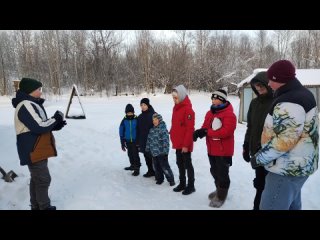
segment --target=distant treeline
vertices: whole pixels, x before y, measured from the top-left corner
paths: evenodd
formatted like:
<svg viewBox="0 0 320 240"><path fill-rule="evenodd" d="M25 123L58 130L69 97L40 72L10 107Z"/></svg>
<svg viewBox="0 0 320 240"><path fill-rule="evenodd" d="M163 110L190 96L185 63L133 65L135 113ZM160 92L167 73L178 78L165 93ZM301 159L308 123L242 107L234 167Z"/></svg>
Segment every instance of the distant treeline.
<svg viewBox="0 0 320 240"><path fill-rule="evenodd" d="M274 31L258 30L248 34L237 31L213 31L203 30L191 31L183 30L175 31L175 37L169 38L156 38L151 30L131 31L93 30L15 30L15 31L0 31L0 95L11 95L14 90L12 81L27 77L35 78L43 82L45 91L54 94L61 94L61 89L70 87L75 83L83 93L95 93L111 95L126 94L137 94L143 91L150 93L162 88L164 92L170 92L174 85L184 83L188 88L197 90L208 91L225 86L231 91L236 90L236 84L252 73L254 68L268 68L275 60L287 58L293 61L297 68L320 68L320 31L314 30L278 30Z"/></svg>

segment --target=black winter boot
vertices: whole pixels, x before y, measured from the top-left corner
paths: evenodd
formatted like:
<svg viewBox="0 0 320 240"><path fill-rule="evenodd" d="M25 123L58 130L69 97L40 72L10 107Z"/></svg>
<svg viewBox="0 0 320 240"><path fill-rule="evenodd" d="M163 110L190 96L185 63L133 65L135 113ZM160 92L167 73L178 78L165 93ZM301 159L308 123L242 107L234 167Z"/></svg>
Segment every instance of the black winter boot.
<svg viewBox="0 0 320 240"><path fill-rule="evenodd" d="M194 185L188 185L182 193L184 195L188 195L196 191L194 187Z"/></svg>
<svg viewBox="0 0 320 240"><path fill-rule="evenodd" d="M56 210L56 206L51 206L51 205L45 209L43 210Z"/></svg>
<svg viewBox="0 0 320 240"><path fill-rule="evenodd" d="M175 192L179 192L185 190L186 186L186 184L187 183L183 182L180 181L179 185L177 187L173 188L174 193Z"/></svg>
<svg viewBox="0 0 320 240"><path fill-rule="evenodd" d="M138 176L140 173L140 171L138 170L133 170L135 171L131 174L134 176Z"/></svg>
<svg viewBox="0 0 320 240"><path fill-rule="evenodd" d="M150 172L152 171L148 171L142 176L147 178L150 177L155 176L155 172L154 171Z"/></svg>
<svg viewBox="0 0 320 240"><path fill-rule="evenodd" d="M125 167L124 170L134 170L134 167L132 166L128 166L130 167Z"/></svg>

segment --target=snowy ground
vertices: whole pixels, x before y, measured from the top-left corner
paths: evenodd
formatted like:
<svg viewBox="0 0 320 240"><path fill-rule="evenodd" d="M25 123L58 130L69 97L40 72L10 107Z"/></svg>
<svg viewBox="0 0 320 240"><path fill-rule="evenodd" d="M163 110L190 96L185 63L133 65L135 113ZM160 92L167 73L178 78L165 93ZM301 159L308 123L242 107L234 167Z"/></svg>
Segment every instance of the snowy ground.
<svg viewBox="0 0 320 240"><path fill-rule="evenodd" d="M91 97L81 98L87 119L83 120L67 119L68 124L63 130L54 133L56 140L58 152L58 157L49 159L49 167L52 180L49 192L52 203L62 210L77 209L146 209L155 210L166 209L185 210L190 209L215 210L208 206L207 194L214 190L214 181L210 174L205 140L198 140L195 144L194 151L192 155L195 172L195 182L196 192L187 196L173 192L167 181L160 185L156 185L154 179L141 177L146 171L145 161L141 154L141 174L137 177L132 176L130 171L123 170L129 163L127 155L121 150L118 134L118 127L124 115L124 108L127 103L132 103L138 115L141 111L139 105L141 97L149 97L155 110L163 115L165 122L170 130L173 102L170 95L159 94L155 96L150 95L113 97L107 98ZM24 210L29 210L29 172L26 166L20 166L15 143L16 139L13 121L14 109L11 104L11 97L0 97L0 166L7 171L14 170L19 176L11 183L7 183L0 179L0 209L5 210L19 209ZM233 165L230 169L231 186L227 200L221 209L226 210L247 210L252 209L255 191L252 185L254 173L250 165L242 159L242 146L246 125L238 123L235 135L235 154L233 160ZM303 209L320 209L320 175L319 170L308 179L303 188L302 195ZM196 128L201 127L205 115L211 104L210 93L194 93L190 96L196 115ZM57 109L65 112L68 101L68 96L50 98L45 104L48 115L52 116ZM169 162L175 176L176 183L178 183L178 169L175 162L175 152L171 149L169 155ZM239 98L231 96L230 99L237 115L239 106ZM78 111L77 101L75 97L70 111Z"/></svg>

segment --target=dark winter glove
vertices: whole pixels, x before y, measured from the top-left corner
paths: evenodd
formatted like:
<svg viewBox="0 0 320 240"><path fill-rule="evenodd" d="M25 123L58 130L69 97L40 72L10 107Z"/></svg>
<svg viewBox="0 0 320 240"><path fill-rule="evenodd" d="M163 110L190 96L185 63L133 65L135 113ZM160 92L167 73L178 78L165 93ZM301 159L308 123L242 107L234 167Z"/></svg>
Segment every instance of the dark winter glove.
<svg viewBox="0 0 320 240"><path fill-rule="evenodd" d="M246 141L243 145L243 153L242 151L243 158L246 162L250 162L249 146L249 143L247 142Z"/></svg>
<svg viewBox="0 0 320 240"><path fill-rule="evenodd" d="M62 121L57 123L53 129L51 130L56 131L58 131L62 129L66 124L67 126L67 122L64 120Z"/></svg>
<svg viewBox="0 0 320 240"><path fill-rule="evenodd" d="M197 138L203 139L202 138L207 135L207 129L201 128L202 129L195 130L193 134L193 141L196 142L197 140Z"/></svg>
<svg viewBox="0 0 320 240"><path fill-rule="evenodd" d="M123 151L126 151L127 147L126 143L124 139L122 139L121 142L121 147Z"/></svg>
<svg viewBox="0 0 320 240"><path fill-rule="evenodd" d="M64 117L64 114L60 111L56 111L53 117L57 122L62 122Z"/></svg>
<svg viewBox="0 0 320 240"><path fill-rule="evenodd" d="M200 132L198 134L199 138L201 139L207 135L207 129L203 128L197 130Z"/></svg>
<svg viewBox="0 0 320 240"><path fill-rule="evenodd" d="M252 158L250 158L251 167L254 169L258 168L259 167L263 165L257 163L256 158L254 155Z"/></svg>
<svg viewBox="0 0 320 240"><path fill-rule="evenodd" d="M198 132L198 130L195 130L193 134L193 141L196 142L198 137L199 137Z"/></svg>

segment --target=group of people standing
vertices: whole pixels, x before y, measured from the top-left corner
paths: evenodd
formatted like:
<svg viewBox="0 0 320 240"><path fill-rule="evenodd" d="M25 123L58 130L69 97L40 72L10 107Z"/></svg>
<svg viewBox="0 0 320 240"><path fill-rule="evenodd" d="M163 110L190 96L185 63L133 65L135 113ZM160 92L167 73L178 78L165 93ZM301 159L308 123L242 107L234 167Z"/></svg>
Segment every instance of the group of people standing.
<svg viewBox="0 0 320 240"><path fill-rule="evenodd" d="M253 210L298 210L302 208L301 197L301 189L307 179L318 167L319 148L318 117L318 110L314 96L310 91L303 87L297 78L294 65L289 60L279 60L271 65L267 71L260 72L249 82L256 97L251 101L247 115L247 129L245 135L242 154L245 161L250 162L256 176L252 182L256 192L253 203ZM232 164L232 158L234 154L234 132L236 128L236 117L231 104L227 99L227 92L220 88L211 95L212 104L200 129L195 130L195 115L187 91L182 84L173 89L172 96L174 103L171 126L169 133L161 116L152 109L148 119L142 117L145 113L143 106L143 101L150 102L145 98L141 100L142 113L136 119L136 128L137 140L134 144L139 151L144 153L148 169L147 176L154 176L150 172L155 173L157 184L162 184L165 175L171 186L175 184L173 175L168 162L169 144L169 134L172 144L172 148L176 150L176 161L179 171L179 185L172 190L187 195L195 192L195 178L191 155L193 148L193 143L202 138L206 137L206 142L211 174L217 189L208 195L210 201L209 206L218 208L223 205L227 197L230 184L229 169ZM131 165L127 170L134 170L133 175L141 165L138 153L135 167ZM122 128L120 125L120 136L123 147L123 139ZM155 122L162 122L162 128ZM138 123L144 118L143 124ZM125 143L130 139L126 138Z"/></svg>
<svg viewBox="0 0 320 240"><path fill-rule="evenodd" d="M230 184L229 172L229 168L232 164L232 158L234 150L234 132L236 128L236 115L234 114L232 105L227 99L227 94L225 90L221 89L214 92L211 97L212 103L211 108L206 115L203 125L201 129L195 130L195 114L186 89L182 84L172 89L172 96L174 103L172 117L171 128L168 133L166 125L161 115L155 112L148 98L143 98L140 103L142 112L138 117L134 113L134 109L132 105L128 104L125 109L126 114L120 124L119 131L121 145L123 150L128 150L128 154L130 166L125 168L125 170L133 170L132 176L139 175L140 164L139 152L143 152L148 170L144 176L147 177L155 176L156 184L162 184L165 176L171 186L175 186L174 176L168 162L169 146L169 136L172 143L172 148L176 150L176 161L179 171L179 184L172 190L176 192L182 192L183 195L188 195L196 191L194 183L195 183L194 169L192 163L191 153L193 152L193 145L197 138L202 138L207 135L207 146L209 159L211 166L210 172L215 180L216 189L213 193L209 194L210 204L211 207L221 207L226 198Z"/></svg>
<svg viewBox="0 0 320 240"><path fill-rule="evenodd" d="M179 169L180 177L179 175L180 182L178 186L173 189L177 192L182 191L183 194L188 195L195 191L194 184L194 172L191 160L191 154L193 146L192 136L194 129L194 114L190 100L187 95L187 91L183 85L179 85L173 91L173 99L176 104L173 113L173 123L175 123L171 128L170 133L170 137L165 122L160 114L155 112L148 98L143 98L140 102L141 112L140 116L136 116L132 104L127 104L125 111L126 115L121 121L119 129L120 140L123 152L127 150L130 166L125 168L125 170L133 170L132 176L138 176L140 173L140 168L141 164L139 154L139 152L143 153L148 170L143 176L148 177L155 176L156 184L162 184L165 176L171 187L175 185L174 176L168 161L169 147L170 147L169 136L173 144L177 151L177 162ZM188 177L188 185L186 185L186 170Z"/></svg>
<svg viewBox="0 0 320 240"><path fill-rule="evenodd" d="M251 101L247 117L247 130L245 135L242 154L245 161L250 162L257 175L252 183L256 189L253 210L298 210L302 208L301 197L301 190L308 177L317 170L319 154L318 109L313 94L302 85L296 77L295 68L289 60L279 60L271 65L267 71L258 73L250 82L251 86L257 97ZM195 130L195 114L186 89L182 84L172 89L172 96L174 103L170 131L168 131L162 116L153 109L148 98L143 98L140 102L141 114L137 117L132 105L128 104L125 109L126 114L120 124L119 131L121 146L122 150L128 152L130 164L125 170L133 170L132 176L139 176L141 164L139 152L143 153L148 170L143 176L148 177L155 176L156 184L162 184L165 176L171 187L176 184L168 160L169 149L171 140L172 148L176 150L176 161L179 171L179 184L172 190L187 195L196 191L195 186L195 178L191 155L194 143L199 139L206 137L206 142L211 174L217 189L209 194L209 206L218 208L222 206L227 197L230 184L229 169L232 164L232 158L234 154L234 132L236 128L236 117L231 104L227 99L227 92L222 89L215 90L211 96L212 104L206 115L201 128ZM66 124L63 113L58 111L49 119L43 106L44 101L41 97L42 91L42 83L37 80L29 78L23 78L20 82L16 97L12 99L12 104L15 109L15 126L17 138L17 148L20 161L20 165L27 165L31 174L30 185L30 201L32 210L55 210L48 195L51 178L47 164L49 158L57 155L54 137L51 131L60 131Z"/></svg>

